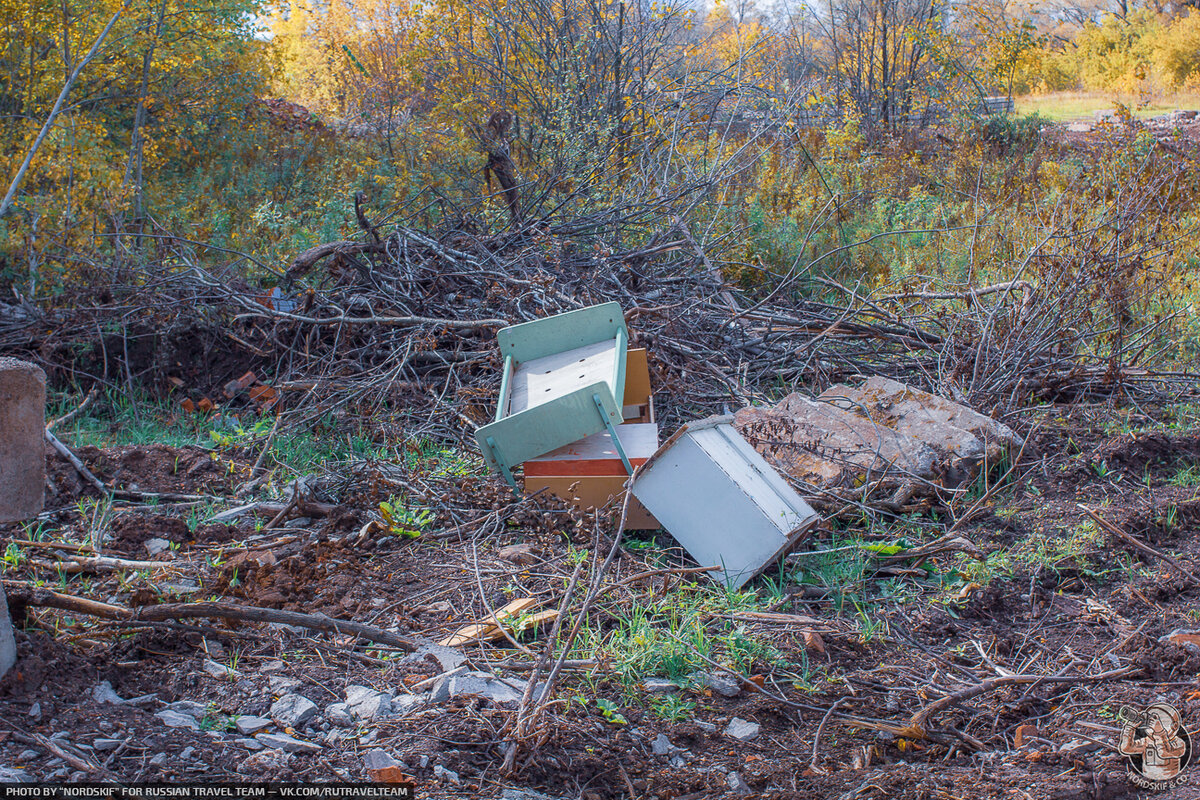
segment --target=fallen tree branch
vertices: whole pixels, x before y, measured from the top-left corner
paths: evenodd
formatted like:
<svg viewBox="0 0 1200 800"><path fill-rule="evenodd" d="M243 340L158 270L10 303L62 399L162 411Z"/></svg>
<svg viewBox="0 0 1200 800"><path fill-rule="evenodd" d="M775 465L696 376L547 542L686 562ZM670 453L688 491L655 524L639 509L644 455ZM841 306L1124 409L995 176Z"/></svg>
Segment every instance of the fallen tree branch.
<svg viewBox="0 0 1200 800"><path fill-rule="evenodd" d="M133 560L104 556L73 556L54 562L38 559L31 560L31 565L68 574L74 574L86 572L110 572L126 570L152 570L178 568L179 564L172 561L155 561Z"/></svg>
<svg viewBox="0 0 1200 800"><path fill-rule="evenodd" d="M45 426L47 431L53 431L54 428L73 419L86 410L98 394L98 389L94 387L88 393L82 402L75 409L52 421Z"/></svg>
<svg viewBox="0 0 1200 800"><path fill-rule="evenodd" d="M911 738L926 738L926 722L931 716L952 705L992 692L1005 686L1048 683L1095 683L1122 677L1141 671L1141 666L1129 666L1090 676L1084 675L1033 675L1029 674L1001 676L984 680L979 683L956 692L945 695L912 715L902 735Z"/></svg>
<svg viewBox="0 0 1200 800"><path fill-rule="evenodd" d="M1180 562L1163 552L1141 541L1100 516L1091 508L1082 504L1077 504L1078 508L1113 535L1124 541L1143 553L1168 564L1193 585L1200 585L1200 578L1183 566Z"/></svg>
<svg viewBox="0 0 1200 800"><path fill-rule="evenodd" d="M5 582L14 588L8 591L10 602L15 600L31 606L56 608L102 618L126 621L163 621L173 619L217 618L250 622L276 623L325 632L356 636L369 641L410 652L418 648L418 643L409 638L368 624L336 619L320 615L218 602L206 602L156 605L133 609L33 587L23 584Z"/></svg>
<svg viewBox="0 0 1200 800"><path fill-rule="evenodd" d="M63 458L67 460L78 473L103 495L111 494L111 490L106 486L84 465L82 461L47 428L44 432L45 438Z"/></svg>

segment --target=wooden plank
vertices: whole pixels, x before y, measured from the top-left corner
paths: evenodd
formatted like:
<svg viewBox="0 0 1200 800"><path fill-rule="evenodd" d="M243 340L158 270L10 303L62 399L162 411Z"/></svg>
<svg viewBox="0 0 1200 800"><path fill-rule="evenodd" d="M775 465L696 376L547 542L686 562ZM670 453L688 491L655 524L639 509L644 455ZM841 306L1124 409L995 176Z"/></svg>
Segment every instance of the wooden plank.
<svg viewBox="0 0 1200 800"><path fill-rule="evenodd" d="M511 617L518 616L525 611L536 606L538 602L536 598L520 598L509 603L484 620L464 626L450 636L438 643L442 646L454 647L481 639L486 640L497 637L503 637L498 624Z"/></svg>
<svg viewBox="0 0 1200 800"><path fill-rule="evenodd" d="M627 476L610 434L605 431L581 439L538 457L524 461L525 476L621 476L623 482ZM653 423L628 423L616 427L618 437L633 466L639 466L652 456L658 447L658 425Z"/></svg>
<svg viewBox="0 0 1200 800"><path fill-rule="evenodd" d="M623 406L641 406L647 404L652 393L648 365L647 351L641 348L627 350L626 359L625 388L623 398Z"/></svg>

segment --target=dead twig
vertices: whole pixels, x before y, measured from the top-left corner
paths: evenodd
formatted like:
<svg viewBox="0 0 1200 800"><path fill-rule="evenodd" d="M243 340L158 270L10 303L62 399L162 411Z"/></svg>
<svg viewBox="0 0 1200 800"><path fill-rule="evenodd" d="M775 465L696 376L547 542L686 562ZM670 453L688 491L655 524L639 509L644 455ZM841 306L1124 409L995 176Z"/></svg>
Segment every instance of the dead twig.
<svg viewBox="0 0 1200 800"><path fill-rule="evenodd" d="M614 587L618 587L625 586L640 580L660 575L678 575L702 573L723 570L722 566L712 566L708 567L672 568L650 570L637 573L614 584Z"/></svg>
<svg viewBox="0 0 1200 800"><path fill-rule="evenodd" d="M139 561L103 556L76 556L53 562L37 559L30 561L31 565L68 574L107 572L127 570L143 570L178 569L179 563L168 561Z"/></svg>
<svg viewBox="0 0 1200 800"><path fill-rule="evenodd" d="M58 453L71 464L74 469L89 483L103 495L110 495L112 491L92 473L75 454L53 434L48 427L44 432L45 438Z"/></svg>
<svg viewBox="0 0 1200 800"><path fill-rule="evenodd" d="M815 733L809 767L808 768L811 772L819 774L823 772L818 765L818 751L820 738L824 728L829 719L836 711L839 706L852 698L849 696L844 696L836 700L825 713L821 720Z"/></svg>
<svg viewBox="0 0 1200 800"><path fill-rule="evenodd" d="M76 769L86 772L92 775L108 778L113 778L112 773L101 767L71 753L51 740L37 733L25 733L14 730L11 735L22 743L42 748L65 762Z"/></svg>
<svg viewBox="0 0 1200 800"><path fill-rule="evenodd" d="M45 426L47 431L51 431L59 425L67 422L73 419L83 412L88 407L98 394L98 389L93 387L88 393L82 402L75 409L52 421Z"/></svg>
<svg viewBox="0 0 1200 800"><path fill-rule="evenodd" d="M1130 666L1094 675L1009 675L990 678L961 690L947 694L912 715L904 729L903 735L909 738L927 738L926 723L932 716L950 706L955 705L969 699L990 693L1006 686L1048 683L1065 683L1074 684L1095 683L1124 677L1142 670L1140 666Z"/></svg>
<svg viewBox="0 0 1200 800"><path fill-rule="evenodd" d="M1200 578L1172 557L1153 547L1140 541L1134 537L1100 516L1091 508L1082 504L1077 504L1077 507L1110 533L1145 554L1164 562L1174 569L1192 585L1200 585Z"/></svg>

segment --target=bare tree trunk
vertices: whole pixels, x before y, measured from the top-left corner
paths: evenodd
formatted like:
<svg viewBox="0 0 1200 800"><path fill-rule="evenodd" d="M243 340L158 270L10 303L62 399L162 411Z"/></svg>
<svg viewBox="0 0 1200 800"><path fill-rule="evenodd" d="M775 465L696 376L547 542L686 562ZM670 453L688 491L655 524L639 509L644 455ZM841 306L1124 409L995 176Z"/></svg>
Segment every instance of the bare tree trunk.
<svg viewBox="0 0 1200 800"><path fill-rule="evenodd" d="M144 140L142 132L145 121L146 111L145 100L149 90L149 78L155 52L165 18L166 1L160 3L152 37L143 55L143 61L129 155L122 187L129 185L130 180L134 181L135 202L133 224L139 235L136 245L140 250L141 245L140 236L144 219L143 192L144 185L143 174L143 162Z"/></svg>

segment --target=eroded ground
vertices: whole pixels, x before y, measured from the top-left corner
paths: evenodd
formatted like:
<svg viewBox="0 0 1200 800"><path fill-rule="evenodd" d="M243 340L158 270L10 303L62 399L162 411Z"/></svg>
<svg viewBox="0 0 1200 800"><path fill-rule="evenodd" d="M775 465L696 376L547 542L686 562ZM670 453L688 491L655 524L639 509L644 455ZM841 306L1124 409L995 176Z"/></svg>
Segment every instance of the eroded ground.
<svg viewBox="0 0 1200 800"><path fill-rule="evenodd" d="M435 642L517 597L537 597L541 608L557 609L577 563L585 588L610 546L613 526L536 499L517 504L498 483L436 458L329 469L312 492L321 502L279 513L280 504L222 522L210 517L243 502L233 497L256 451L148 446L77 450L105 483L159 496L108 502L52 454L46 517L39 526L7 527L4 580L17 618L20 661L0 690L0 762L37 781L79 780L91 774L127 780L366 779L372 751L386 751L429 797L496 796L522 788L557 798L687 797L1135 797L1115 745L1119 706L1169 702L1200 727L1200 650L1160 639L1172 631L1200 628L1197 587L1179 571L1107 532L1079 507L1083 503L1118 528L1200 572L1200 431L1141 422L1125 433L1103 412L1051 410L1020 422L1033 442L997 492L977 486L952 509L959 519L984 495L987 499L954 531L979 547L983 559L949 551L922 561L903 558L904 551L943 535L954 520L942 517L833 521L745 593L725 592L674 568L690 566L664 533L633 535L604 578L606 587L585 617L581 590L567 607L562 634L578 621L580 632L537 733L523 739L515 774L501 774L518 706L479 692L434 693L446 661L298 628L199 619L146 625L21 604L39 588L130 607L213 599L355 620ZM463 646L466 669L521 679L541 654L548 626L517 641ZM312 751L286 755L237 730L238 717L271 717L278 698L297 694L317 707L311 718L287 730L275 719L260 730L309 743ZM1051 676L1053 682L999 686L932 713L916 731L912 716L947 694L1013 674ZM393 711L347 719L338 711L350 685L386 692ZM411 523L421 537L367 525L395 498L433 515ZM162 564L156 567L63 571L75 553ZM740 740L726 732L734 718L760 726ZM676 679L677 689L644 684L653 678Z"/></svg>

